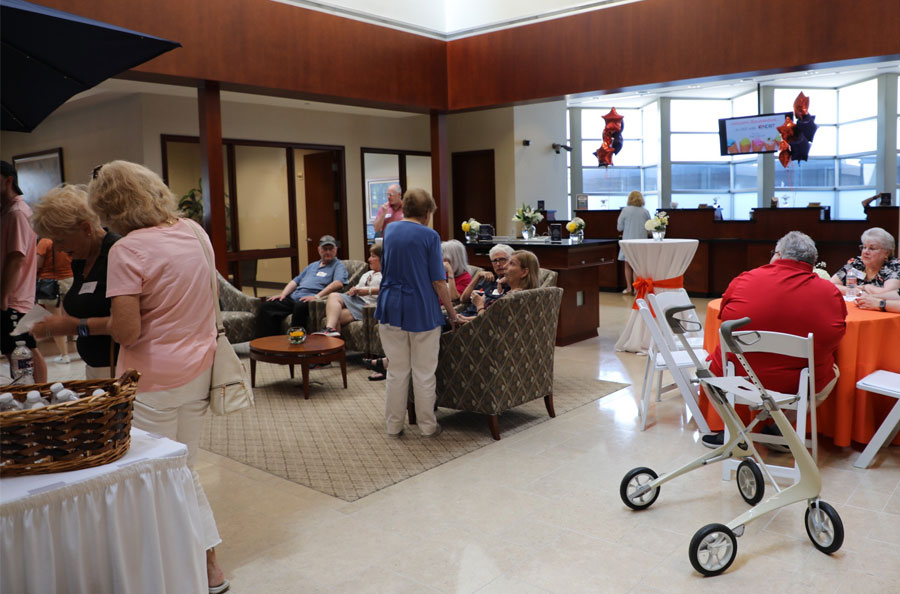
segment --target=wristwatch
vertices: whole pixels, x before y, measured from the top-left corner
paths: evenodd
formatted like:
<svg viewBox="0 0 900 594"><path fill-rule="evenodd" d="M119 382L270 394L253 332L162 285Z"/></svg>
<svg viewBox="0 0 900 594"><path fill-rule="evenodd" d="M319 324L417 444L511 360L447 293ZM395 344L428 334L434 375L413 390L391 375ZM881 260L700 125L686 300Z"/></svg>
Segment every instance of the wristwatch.
<svg viewBox="0 0 900 594"><path fill-rule="evenodd" d="M883 312L886 312L886 300L882 299L879 303L880 310Z"/></svg>
<svg viewBox="0 0 900 594"><path fill-rule="evenodd" d="M87 318L82 318L79 322L77 329L77 333L79 337L88 337L90 334Z"/></svg>

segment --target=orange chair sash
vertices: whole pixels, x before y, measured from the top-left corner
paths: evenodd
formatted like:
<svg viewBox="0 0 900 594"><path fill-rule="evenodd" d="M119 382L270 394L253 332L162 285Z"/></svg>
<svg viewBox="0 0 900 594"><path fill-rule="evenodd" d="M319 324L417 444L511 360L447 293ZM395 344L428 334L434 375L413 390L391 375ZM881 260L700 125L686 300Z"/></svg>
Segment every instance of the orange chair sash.
<svg viewBox="0 0 900 594"><path fill-rule="evenodd" d="M633 304L633 309L638 309L637 300L645 298L647 294L654 292L655 288L672 289L683 288L683 275L666 279L658 280L654 280L650 278L641 277L637 277L633 284L636 292L635 301Z"/></svg>

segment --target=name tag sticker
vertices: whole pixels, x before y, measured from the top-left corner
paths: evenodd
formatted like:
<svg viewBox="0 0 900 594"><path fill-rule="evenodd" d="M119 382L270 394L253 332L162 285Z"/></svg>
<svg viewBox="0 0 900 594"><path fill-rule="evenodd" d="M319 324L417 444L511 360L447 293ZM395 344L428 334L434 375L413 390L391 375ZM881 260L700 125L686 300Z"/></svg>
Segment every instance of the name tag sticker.
<svg viewBox="0 0 900 594"><path fill-rule="evenodd" d="M328 275L327 273L323 271L320 271L316 273L317 278L318 277L325 277Z"/></svg>
<svg viewBox="0 0 900 594"><path fill-rule="evenodd" d="M97 285L97 281L93 281L89 282L85 282L79 290L79 294L92 294L95 292Z"/></svg>

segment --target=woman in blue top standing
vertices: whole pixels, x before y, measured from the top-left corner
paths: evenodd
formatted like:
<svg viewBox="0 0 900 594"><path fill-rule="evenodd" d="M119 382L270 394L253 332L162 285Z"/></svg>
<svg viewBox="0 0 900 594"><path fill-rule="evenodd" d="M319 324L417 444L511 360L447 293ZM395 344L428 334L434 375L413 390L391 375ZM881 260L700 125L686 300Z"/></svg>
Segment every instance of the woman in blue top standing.
<svg viewBox="0 0 900 594"><path fill-rule="evenodd" d="M379 323L379 333L384 352L389 361L386 384L386 427L389 437L399 437L403 432L410 376L412 380L419 428L423 437L436 437L442 431L435 418L436 387L435 372L438 360L441 329L444 321L441 305L447 310L453 328L457 323L457 315L452 305L447 285L439 234L428 226L436 206L432 196L424 189L409 189L402 198L403 219L385 228L382 259L382 280L375 315Z"/></svg>

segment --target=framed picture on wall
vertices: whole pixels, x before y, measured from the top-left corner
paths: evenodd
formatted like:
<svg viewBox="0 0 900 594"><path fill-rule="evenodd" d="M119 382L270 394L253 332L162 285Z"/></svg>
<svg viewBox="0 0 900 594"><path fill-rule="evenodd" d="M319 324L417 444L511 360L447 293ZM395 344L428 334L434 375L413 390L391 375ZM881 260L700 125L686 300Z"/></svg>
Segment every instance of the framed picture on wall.
<svg viewBox="0 0 900 594"><path fill-rule="evenodd" d="M370 224L375 219L378 208L387 201L387 191L390 186L394 184L399 184L399 179L393 178L391 179L371 179L367 180L367 192L366 211L367 220Z"/></svg>
<svg viewBox="0 0 900 594"><path fill-rule="evenodd" d="M64 179L62 148L56 148L43 151L15 156L13 156L13 163L16 169L19 185L28 204L32 205L51 189L61 184Z"/></svg>

